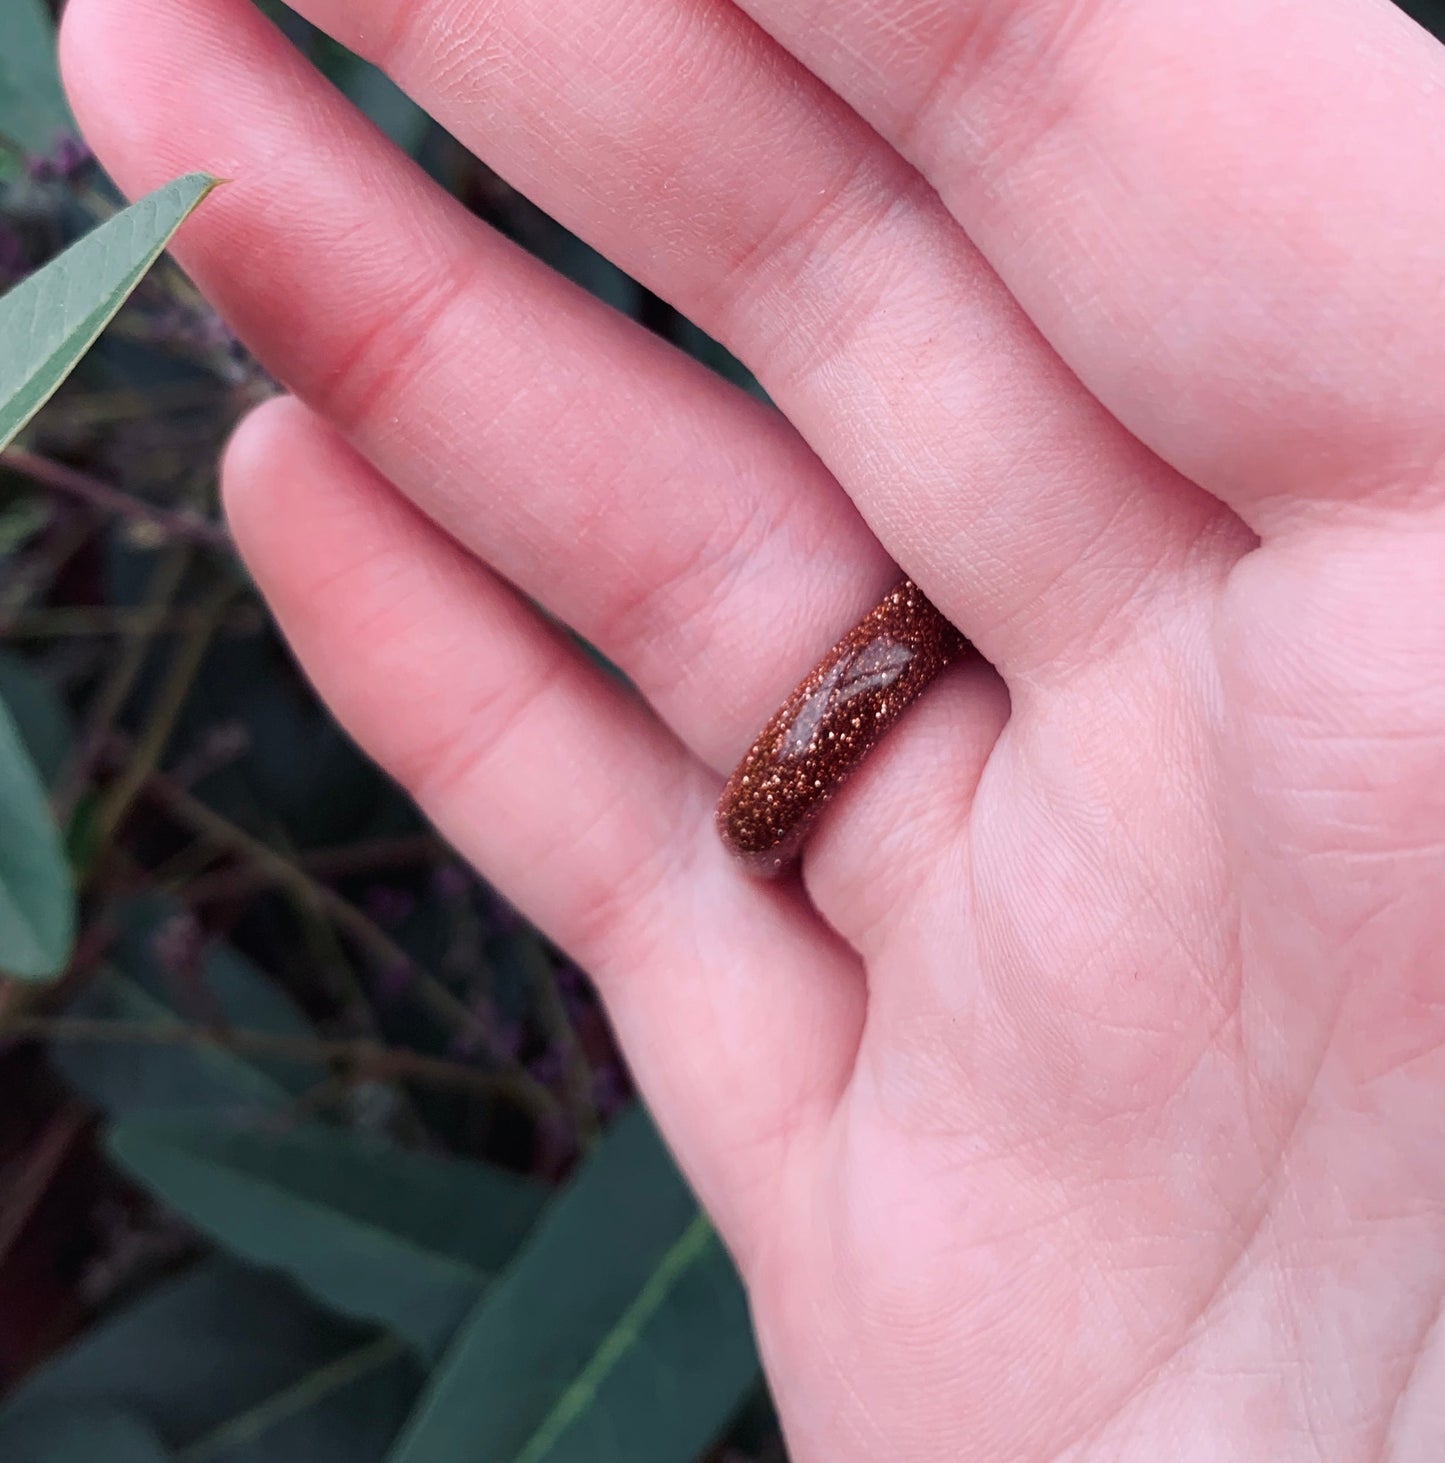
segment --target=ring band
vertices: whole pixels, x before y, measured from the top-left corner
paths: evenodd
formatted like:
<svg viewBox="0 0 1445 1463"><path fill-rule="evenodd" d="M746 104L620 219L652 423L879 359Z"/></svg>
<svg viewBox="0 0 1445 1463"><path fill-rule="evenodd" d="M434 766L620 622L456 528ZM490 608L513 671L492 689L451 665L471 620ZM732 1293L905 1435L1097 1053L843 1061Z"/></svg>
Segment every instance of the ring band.
<svg viewBox="0 0 1445 1463"><path fill-rule="evenodd" d="M752 872L768 876L779 873L796 857L814 820L869 752L909 706L953 659L969 648L968 643L909 579L899 583L828 652L768 723L726 783L717 808L716 823L723 842Z"/></svg>

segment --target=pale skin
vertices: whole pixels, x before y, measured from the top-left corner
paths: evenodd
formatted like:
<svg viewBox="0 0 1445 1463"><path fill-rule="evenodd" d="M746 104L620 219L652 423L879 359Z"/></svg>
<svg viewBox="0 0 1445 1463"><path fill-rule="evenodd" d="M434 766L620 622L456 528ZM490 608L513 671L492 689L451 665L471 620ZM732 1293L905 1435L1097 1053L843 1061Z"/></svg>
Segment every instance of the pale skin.
<svg viewBox="0 0 1445 1463"><path fill-rule="evenodd" d="M316 78L243 0L71 0L63 50L76 110L107 166L132 194L198 166L233 179L187 227L182 261L294 395L246 422L225 461L225 499L238 542L303 664L343 721L471 861L593 973L649 1103L737 1259L797 1463L971 1459L1438 1459L1445 1440L1445 656L1445 50L1380 0L377 0L301 0L300 11L378 63L497 171L746 359L780 408L774 414L548 274L447 200ZM710 807L727 771L793 684L899 572L908 572L988 659L949 671L896 728L820 824L796 882L761 886L735 870L714 837ZM543 626L527 596L595 642L639 688L628 696Z"/></svg>

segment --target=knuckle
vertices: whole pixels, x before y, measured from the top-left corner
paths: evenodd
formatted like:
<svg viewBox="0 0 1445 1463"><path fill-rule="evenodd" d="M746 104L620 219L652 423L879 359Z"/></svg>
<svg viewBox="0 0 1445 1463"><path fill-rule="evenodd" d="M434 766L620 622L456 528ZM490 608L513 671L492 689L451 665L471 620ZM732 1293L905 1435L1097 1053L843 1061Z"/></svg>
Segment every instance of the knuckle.
<svg viewBox="0 0 1445 1463"><path fill-rule="evenodd" d="M958 138L963 135L972 154L980 150L1004 156L1021 154L1053 129L1072 110L1081 72L1087 76L1088 66L1079 60L1100 28L1096 22L1112 8L1111 0L977 0L961 9L948 8L948 18L937 40L931 71L897 122L900 150L930 172L951 169Z"/></svg>
<svg viewBox="0 0 1445 1463"><path fill-rule="evenodd" d="M428 350L433 348L451 312L469 297L479 262L465 251L443 266L426 272L391 299L379 305L370 324L343 345L324 376L308 390L310 404L344 429L351 429L375 413L389 394L416 376Z"/></svg>

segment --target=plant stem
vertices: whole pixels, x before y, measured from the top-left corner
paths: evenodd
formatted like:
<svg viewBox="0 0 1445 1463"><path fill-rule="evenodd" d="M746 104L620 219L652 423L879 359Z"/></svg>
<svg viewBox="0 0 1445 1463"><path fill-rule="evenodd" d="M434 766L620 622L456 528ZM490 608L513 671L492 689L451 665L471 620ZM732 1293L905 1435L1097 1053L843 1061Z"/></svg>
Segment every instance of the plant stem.
<svg viewBox="0 0 1445 1463"><path fill-rule="evenodd" d="M26 610L8 614L0 610L0 638L23 639L102 637L112 636L124 638L139 634L184 634L196 628L202 612L192 608L178 609L158 618L153 612L138 608L99 606L63 606L49 609ZM226 617L220 628L242 631L254 630L260 623L255 615L244 609Z"/></svg>
<svg viewBox="0 0 1445 1463"><path fill-rule="evenodd" d="M25 449L12 446L0 455L0 464L22 474L43 486L65 493L103 511L147 524L167 537L181 539L210 548L231 550L231 539L222 526L198 515L174 512L148 503L86 472L52 460Z"/></svg>
<svg viewBox="0 0 1445 1463"><path fill-rule="evenodd" d="M186 411L213 405L217 400L218 388L216 382L207 380L198 382L181 382L169 385L154 385L143 391L132 386L127 386L89 391L84 395L69 395L47 409L68 427L110 424L146 417L152 417L167 411Z"/></svg>
<svg viewBox="0 0 1445 1463"><path fill-rule="evenodd" d="M87 731L80 740L69 767L58 784L53 802L58 824L67 825L81 799L95 763L100 756L143 667L159 623L163 621L189 565L191 550L186 544L174 544L162 553L146 588L143 612L152 618L127 643L96 696Z"/></svg>
<svg viewBox="0 0 1445 1463"><path fill-rule="evenodd" d="M72 515L47 529L42 542L33 550L27 550L18 561L12 560L6 571L6 582L0 586L0 615L8 616L38 599L53 583L61 571L95 534L98 525L92 514Z"/></svg>
<svg viewBox="0 0 1445 1463"><path fill-rule="evenodd" d="M369 1040L322 1039L233 1028L217 1030L176 1021L142 1022L66 1016L17 1016L0 1025L0 1040L27 1040L84 1044L149 1045L225 1051L241 1056L312 1066L337 1065L351 1069L356 1076L374 1080L412 1080L428 1085L509 1098L529 1108L532 1096L511 1071L483 1070L407 1048L391 1047Z"/></svg>
<svg viewBox="0 0 1445 1463"><path fill-rule="evenodd" d="M199 672L215 631L236 593L236 586L225 578L211 589L198 609L196 622L182 640L149 716L144 733L132 751L121 774L108 789L97 815L96 834L98 848L104 848L117 831L149 776L156 770Z"/></svg>
<svg viewBox="0 0 1445 1463"><path fill-rule="evenodd" d="M529 1092L528 1104L538 1115L555 1115L561 1107L554 1095L502 1052L491 1029L431 973L422 968L397 942L364 913L279 851L242 829L161 774L153 773L146 783L147 793L198 836L219 844L251 864L271 884L302 899L325 914L337 927L382 966L405 970L416 982L417 990L435 1014L480 1042L496 1063L511 1067L519 1089Z"/></svg>
<svg viewBox="0 0 1445 1463"><path fill-rule="evenodd" d="M412 867L447 857L446 847L436 835L428 832L362 841L339 847L296 853L293 862L317 879L331 879ZM193 905L246 897L270 882L259 870L244 867L222 870L198 877L185 886L184 898Z"/></svg>
<svg viewBox="0 0 1445 1463"><path fill-rule="evenodd" d="M569 1110L574 1122L580 1147L589 1148L600 1132L601 1124L595 1103L593 1073L565 1005L551 960L539 937L533 936L526 940L522 959L530 976L536 997L538 1013L552 1041L562 1048L565 1059L565 1088Z"/></svg>

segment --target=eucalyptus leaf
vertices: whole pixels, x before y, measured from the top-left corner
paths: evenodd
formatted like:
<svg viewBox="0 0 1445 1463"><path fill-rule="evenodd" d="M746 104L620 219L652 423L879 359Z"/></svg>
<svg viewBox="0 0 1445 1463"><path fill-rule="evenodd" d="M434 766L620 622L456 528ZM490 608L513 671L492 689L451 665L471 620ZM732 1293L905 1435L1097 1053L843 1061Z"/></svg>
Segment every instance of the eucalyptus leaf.
<svg viewBox="0 0 1445 1463"><path fill-rule="evenodd" d="M151 1291L144 1299L106 1319L18 1388L0 1412L0 1434L61 1410L114 1409L143 1420L182 1463L380 1463L422 1380L402 1341L345 1325L314 1308L281 1279L223 1261L209 1261Z"/></svg>
<svg viewBox="0 0 1445 1463"><path fill-rule="evenodd" d="M431 118L383 72L368 63L354 59L342 81L344 91L356 107L400 148L413 158L419 152L432 127Z"/></svg>
<svg viewBox="0 0 1445 1463"><path fill-rule="evenodd" d="M74 941L75 901L70 871L50 812L42 776L30 758L17 725L4 702L0 700L0 971L26 979L48 979L62 971Z"/></svg>
<svg viewBox="0 0 1445 1463"><path fill-rule="evenodd" d="M725 1252L644 1114L636 1111L619 1121L541 1222L514 1264L488 1291L438 1369L389 1463L674 1463L691 1463L715 1439L750 1393L759 1375L745 1295Z"/></svg>
<svg viewBox="0 0 1445 1463"><path fill-rule="evenodd" d="M217 184L208 176L194 173L170 183L111 218L0 298L0 450L6 447L63 382L164 250L181 224Z"/></svg>
<svg viewBox="0 0 1445 1463"><path fill-rule="evenodd" d="M138 1179L235 1255L284 1271L313 1296L344 1314L385 1324L432 1358L438 1355L494 1275L514 1255L543 1206L545 1189L486 1164L408 1152L319 1126L284 1132L239 1129L205 1117L126 1120L115 1125L109 1137L110 1152Z"/></svg>
<svg viewBox="0 0 1445 1463"><path fill-rule="evenodd" d="M545 260L553 268L619 312L634 318L639 316L643 289L618 267L587 243L548 219L541 225Z"/></svg>
<svg viewBox="0 0 1445 1463"><path fill-rule="evenodd" d="M102 1409L77 1411L70 1408L56 1409L0 1423L0 1456L8 1463L171 1463L171 1457L149 1426L122 1413Z"/></svg>
<svg viewBox="0 0 1445 1463"><path fill-rule="evenodd" d="M44 152L54 144L60 134L75 129L61 84L56 57L56 37L52 15L44 0L4 0L0 5L0 134L32 152Z"/></svg>
<svg viewBox="0 0 1445 1463"><path fill-rule="evenodd" d="M686 318L678 315L670 335L678 346L713 371L734 384L739 386L764 403L772 405L770 399L752 372L723 346Z"/></svg>
<svg viewBox="0 0 1445 1463"><path fill-rule="evenodd" d="M51 785L73 746L74 730L70 713L53 685L26 660L14 652L0 648L0 698L10 710L28 754L47 785Z"/></svg>

